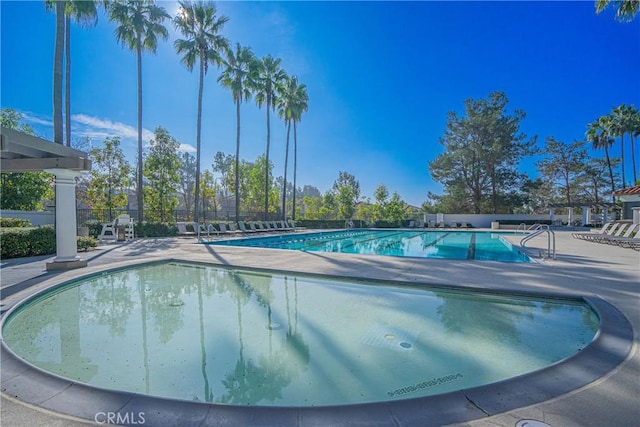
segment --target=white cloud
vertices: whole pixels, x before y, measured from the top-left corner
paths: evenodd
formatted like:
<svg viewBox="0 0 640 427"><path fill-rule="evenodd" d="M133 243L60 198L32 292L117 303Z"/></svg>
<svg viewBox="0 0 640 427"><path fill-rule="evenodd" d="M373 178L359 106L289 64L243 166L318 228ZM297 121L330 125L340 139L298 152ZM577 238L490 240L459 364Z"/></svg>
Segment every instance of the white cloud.
<svg viewBox="0 0 640 427"><path fill-rule="evenodd" d="M95 135L115 137L119 137L123 139L137 139L138 135L137 128L135 128L126 124L98 118L82 114L74 114L72 117L73 124L80 127L79 132L83 135L90 136ZM142 137L145 142L147 142L154 137L153 132L143 128L142 133Z"/></svg>
<svg viewBox="0 0 640 427"><path fill-rule="evenodd" d="M197 151L196 148L188 144L185 144L181 143L179 149L177 149L181 152L194 153Z"/></svg>

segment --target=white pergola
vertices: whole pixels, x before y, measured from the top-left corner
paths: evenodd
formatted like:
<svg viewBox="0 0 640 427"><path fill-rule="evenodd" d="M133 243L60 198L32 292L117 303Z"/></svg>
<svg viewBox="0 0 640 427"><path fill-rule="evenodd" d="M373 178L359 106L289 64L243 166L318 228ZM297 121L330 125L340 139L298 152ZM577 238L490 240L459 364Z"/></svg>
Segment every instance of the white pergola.
<svg viewBox="0 0 640 427"><path fill-rule="evenodd" d="M76 199L75 195L76 177L91 169L91 163L86 153L21 132L0 126L0 171L21 173L43 171L53 174L55 178L55 213L57 254L52 262L47 263L47 270L55 270L77 268L86 266L88 262L79 258L77 254Z"/></svg>

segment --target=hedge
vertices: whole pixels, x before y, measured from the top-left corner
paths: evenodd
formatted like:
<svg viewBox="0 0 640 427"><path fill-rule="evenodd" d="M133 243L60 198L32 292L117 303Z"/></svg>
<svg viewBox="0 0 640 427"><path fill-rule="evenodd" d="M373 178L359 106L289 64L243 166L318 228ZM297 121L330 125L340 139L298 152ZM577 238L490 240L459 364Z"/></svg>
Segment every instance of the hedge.
<svg viewBox="0 0 640 427"><path fill-rule="evenodd" d="M29 227L32 225L31 224L30 220L21 218L14 218L8 217L6 218L0 218L0 227L4 228L19 227Z"/></svg>
<svg viewBox="0 0 640 427"><path fill-rule="evenodd" d="M56 238L54 226L43 226L35 228L17 228L5 229L0 232L0 236L1 258L4 259L44 255L56 254ZM86 250L97 246L97 240L91 237L80 237L78 240L78 250Z"/></svg>

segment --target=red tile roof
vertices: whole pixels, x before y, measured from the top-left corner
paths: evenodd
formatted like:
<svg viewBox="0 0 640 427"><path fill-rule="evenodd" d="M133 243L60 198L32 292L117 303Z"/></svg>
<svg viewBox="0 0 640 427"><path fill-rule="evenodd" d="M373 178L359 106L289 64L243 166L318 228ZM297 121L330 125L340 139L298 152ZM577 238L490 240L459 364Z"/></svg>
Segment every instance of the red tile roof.
<svg viewBox="0 0 640 427"><path fill-rule="evenodd" d="M615 196L626 195L640 195L640 186L634 186L632 187L624 188L624 189L616 191L612 194Z"/></svg>

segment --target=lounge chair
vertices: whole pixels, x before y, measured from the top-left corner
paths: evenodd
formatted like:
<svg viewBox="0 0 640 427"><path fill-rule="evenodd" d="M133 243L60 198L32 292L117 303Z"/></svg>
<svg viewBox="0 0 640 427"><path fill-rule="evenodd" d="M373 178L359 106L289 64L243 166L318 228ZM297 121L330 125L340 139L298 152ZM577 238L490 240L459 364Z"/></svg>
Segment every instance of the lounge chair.
<svg viewBox="0 0 640 427"><path fill-rule="evenodd" d="M630 224L626 229L620 236L610 236L601 239L597 242L617 245L621 245L622 243L631 241L640 238L638 230L639 230L640 224Z"/></svg>
<svg viewBox="0 0 640 427"><path fill-rule="evenodd" d="M460 227L461 228L469 228L467 223L465 222L461 222Z"/></svg>
<svg viewBox="0 0 640 427"><path fill-rule="evenodd" d="M595 234L603 234L615 223L611 222L607 222L599 229L595 231L584 232L580 232L572 233L572 237L580 239L582 239L584 235L589 235L593 236Z"/></svg>
<svg viewBox="0 0 640 427"><path fill-rule="evenodd" d="M180 236L193 236L197 235L197 231L189 231L187 230L187 226L185 222L177 222L176 225L178 230L177 234ZM196 230L198 229L193 229Z"/></svg>
<svg viewBox="0 0 640 427"><path fill-rule="evenodd" d="M232 224L219 223L218 225L220 229L220 234L227 235L234 235L238 233L238 230L236 230L232 228L231 227Z"/></svg>
<svg viewBox="0 0 640 427"><path fill-rule="evenodd" d="M631 224L627 223L621 223L615 230L610 233L606 233L600 234L594 233L594 235L587 240L591 241L600 242L609 239L613 237L623 237L623 236Z"/></svg>
<svg viewBox="0 0 640 427"><path fill-rule="evenodd" d="M238 221L238 225L241 232L244 233L254 233L257 231L254 229L247 228L244 221Z"/></svg>
<svg viewBox="0 0 640 427"><path fill-rule="evenodd" d="M280 223L281 227L280 230L283 231L288 232L293 231L296 229L291 227L283 220L281 220Z"/></svg>
<svg viewBox="0 0 640 427"><path fill-rule="evenodd" d="M612 235L618 231L619 227L623 226L623 223L615 222L609 228L605 229L601 232L576 233L573 233L572 236L583 240L591 240L603 236L608 235Z"/></svg>

